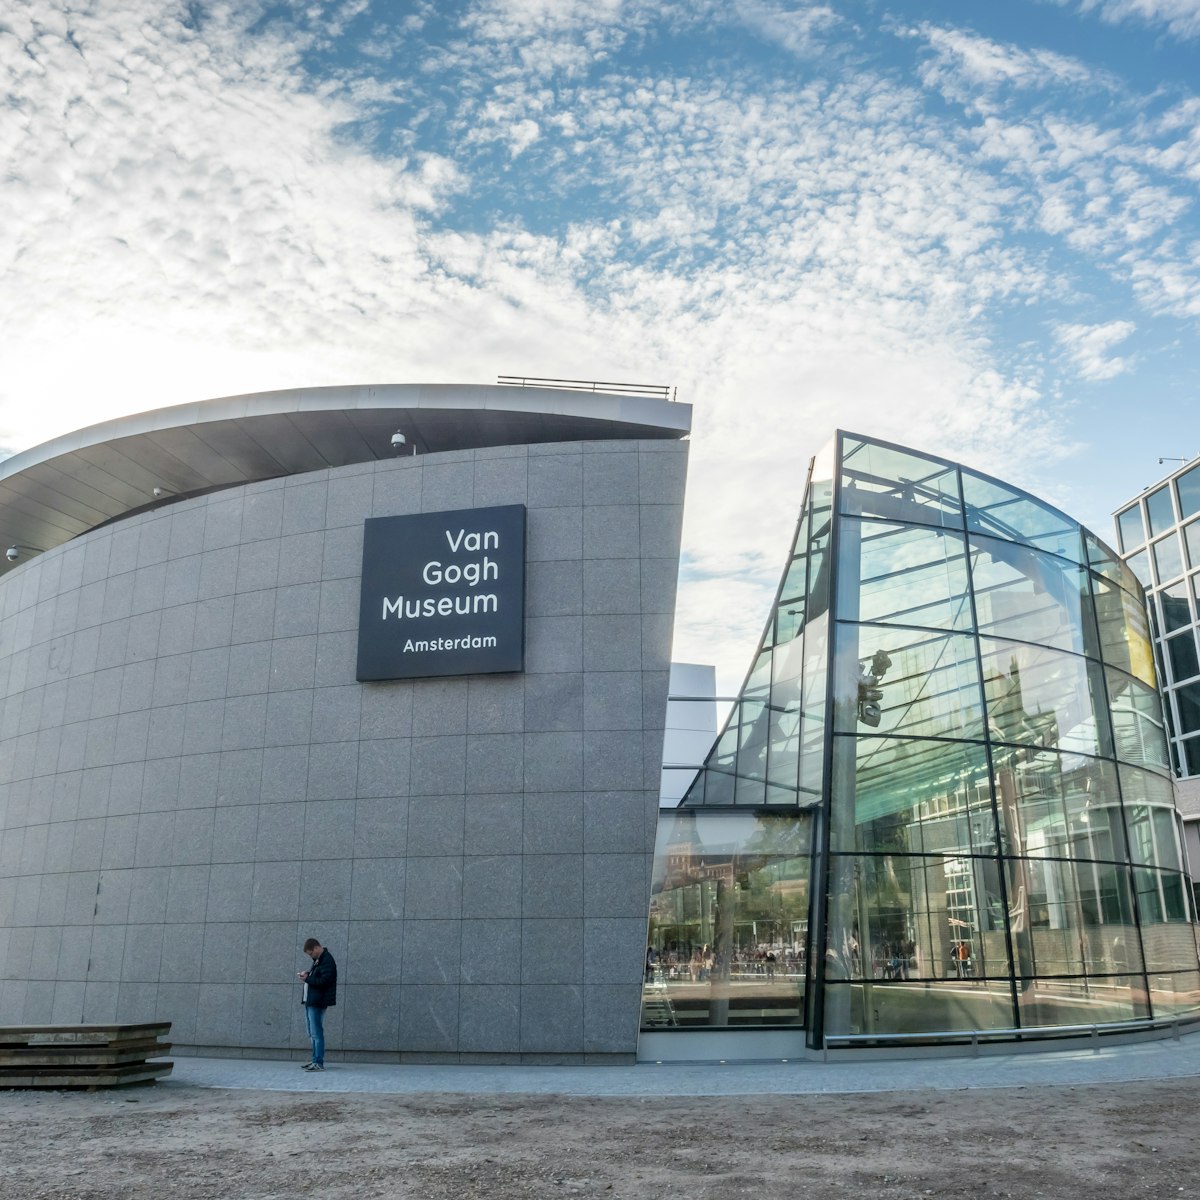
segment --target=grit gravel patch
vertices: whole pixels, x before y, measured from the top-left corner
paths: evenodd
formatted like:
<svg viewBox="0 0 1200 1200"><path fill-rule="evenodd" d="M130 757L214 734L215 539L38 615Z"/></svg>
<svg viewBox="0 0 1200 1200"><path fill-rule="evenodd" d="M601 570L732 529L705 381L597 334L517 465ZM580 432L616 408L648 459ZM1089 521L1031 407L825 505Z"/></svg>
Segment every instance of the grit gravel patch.
<svg viewBox="0 0 1200 1200"><path fill-rule="evenodd" d="M1189 1115L1200 1107L1200 1078L1087 1086L826 1095L693 1098L328 1094L151 1086L104 1092L0 1092L0 1151L6 1195L23 1200L276 1200L307 1195L332 1200L390 1197L459 1200L581 1196L643 1200L648 1196L705 1199L871 1196L874 1200L921 1198L1093 1200L1099 1195L1158 1198L1195 1193L1200 1158Z"/></svg>

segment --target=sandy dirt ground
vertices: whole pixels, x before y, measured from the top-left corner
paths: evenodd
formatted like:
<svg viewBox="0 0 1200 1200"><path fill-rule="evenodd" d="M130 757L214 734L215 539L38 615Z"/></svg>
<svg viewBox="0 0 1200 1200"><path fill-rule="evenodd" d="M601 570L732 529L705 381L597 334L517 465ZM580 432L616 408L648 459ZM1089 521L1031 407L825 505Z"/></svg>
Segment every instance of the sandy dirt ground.
<svg viewBox="0 0 1200 1200"><path fill-rule="evenodd" d="M126 1200L418 1197L422 1200L575 1196L620 1198L851 1197L1030 1198L1163 1197L1196 1192L1200 1159L1193 1119L1200 1101L1200 1079L1110 1086L829 1096L671 1099L415 1095L320 1095L153 1086L108 1092L0 1092L0 1164L4 1195L16 1200L122 1198Z"/></svg>

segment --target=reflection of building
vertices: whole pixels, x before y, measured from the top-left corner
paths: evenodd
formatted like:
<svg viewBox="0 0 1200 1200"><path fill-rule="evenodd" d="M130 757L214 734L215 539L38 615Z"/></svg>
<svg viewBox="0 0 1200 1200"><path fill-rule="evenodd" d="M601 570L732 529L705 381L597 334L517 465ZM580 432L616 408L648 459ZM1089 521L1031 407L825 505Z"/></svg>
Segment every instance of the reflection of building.
<svg viewBox="0 0 1200 1200"><path fill-rule="evenodd" d="M664 735L663 766L659 805L664 808L674 807L686 792L711 746L717 731L716 667L708 665L672 662L670 672L669 694Z"/></svg>
<svg viewBox="0 0 1200 1200"><path fill-rule="evenodd" d="M1200 462L1193 460L1116 511L1115 522L1122 556L1147 590L1147 604L1170 733L1172 766L1181 779L1175 788L1185 823L1186 846L1194 877L1200 869L1200 656L1196 650L1200 629Z"/></svg>
<svg viewBox="0 0 1200 1200"><path fill-rule="evenodd" d="M1030 496L953 463L841 433L813 466L792 554L758 653L733 713L678 811L661 822L650 943L668 929L675 944L705 943L713 960L707 980L653 980L653 1013L673 1003L673 1028L647 1016L642 1056L705 1054L685 1040L722 1031L721 1057L734 1053L727 1038L740 1025L742 1053L788 1053L847 1037L961 1038L966 1031L1015 1040L1023 1030L1088 1025L1127 1027L1200 1009L1200 973L1153 660L1137 581L1115 553L1074 521ZM767 891L736 866L751 846L793 883ZM724 841L734 883L710 885L701 876ZM768 893L777 904L759 928L750 913Z"/></svg>

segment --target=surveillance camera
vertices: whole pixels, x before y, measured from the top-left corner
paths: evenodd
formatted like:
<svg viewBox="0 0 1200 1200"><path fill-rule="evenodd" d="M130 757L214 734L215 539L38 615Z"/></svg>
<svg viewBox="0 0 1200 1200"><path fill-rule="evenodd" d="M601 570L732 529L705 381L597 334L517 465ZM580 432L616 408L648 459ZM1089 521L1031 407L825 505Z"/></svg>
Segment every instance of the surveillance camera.
<svg viewBox="0 0 1200 1200"><path fill-rule="evenodd" d="M401 432L395 432L391 438L391 447L398 452L406 445L406 438Z"/></svg>
<svg viewBox="0 0 1200 1200"><path fill-rule="evenodd" d="M20 551L15 545L6 549L6 557L8 561L13 562L17 561L20 556Z"/></svg>

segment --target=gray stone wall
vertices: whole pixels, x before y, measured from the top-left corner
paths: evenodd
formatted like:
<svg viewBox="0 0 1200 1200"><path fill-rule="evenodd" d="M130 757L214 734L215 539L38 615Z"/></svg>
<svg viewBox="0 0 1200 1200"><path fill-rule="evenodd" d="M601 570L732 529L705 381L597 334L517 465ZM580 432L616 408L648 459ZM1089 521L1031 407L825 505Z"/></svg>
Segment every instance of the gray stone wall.
<svg viewBox="0 0 1200 1200"><path fill-rule="evenodd" d="M684 442L644 441L551 444L459 452L356 465L222 491L130 517L35 558L0 581L0 1023L170 1019L177 1046L226 1052L300 1055L307 1046L296 979L303 937L317 935L340 962L339 1003L326 1021L330 1054L451 1060L629 1055L635 1050L686 464ZM512 503L528 505L525 674L362 684L355 680L363 518Z"/></svg>

